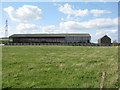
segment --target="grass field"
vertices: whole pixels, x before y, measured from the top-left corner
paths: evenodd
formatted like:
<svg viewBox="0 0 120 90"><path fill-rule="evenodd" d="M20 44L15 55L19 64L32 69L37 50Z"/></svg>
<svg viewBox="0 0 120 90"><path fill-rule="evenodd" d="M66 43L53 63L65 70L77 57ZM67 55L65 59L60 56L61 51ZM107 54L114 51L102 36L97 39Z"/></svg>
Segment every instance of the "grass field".
<svg viewBox="0 0 120 90"><path fill-rule="evenodd" d="M99 88L100 86L101 79L102 75L102 71L107 73L105 83L105 88L117 88L118 86L118 47L106 47L78 46L4 46L2 47L3 51L3 57L2 61L3 69L3 88Z"/></svg>

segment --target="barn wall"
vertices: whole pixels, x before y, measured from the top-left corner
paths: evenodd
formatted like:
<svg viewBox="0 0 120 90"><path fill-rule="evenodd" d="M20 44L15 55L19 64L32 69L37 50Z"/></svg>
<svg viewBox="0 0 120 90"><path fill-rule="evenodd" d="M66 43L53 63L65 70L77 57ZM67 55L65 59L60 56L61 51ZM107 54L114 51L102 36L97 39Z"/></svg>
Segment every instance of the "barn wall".
<svg viewBox="0 0 120 90"><path fill-rule="evenodd" d="M78 37L72 36L68 36L70 37L34 37L36 38L30 37L13 37L13 42L18 43L39 43L44 42L42 43L47 42L49 43L50 42L76 42L85 43L89 43L91 38L92 37L85 37L81 36L83 37L80 37L76 36Z"/></svg>
<svg viewBox="0 0 120 90"><path fill-rule="evenodd" d="M105 37L101 39L101 43L106 44L111 44L111 39L110 39L106 37Z"/></svg>
<svg viewBox="0 0 120 90"><path fill-rule="evenodd" d="M98 43L101 44L111 44L111 39L108 37L106 36L98 40Z"/></svg>

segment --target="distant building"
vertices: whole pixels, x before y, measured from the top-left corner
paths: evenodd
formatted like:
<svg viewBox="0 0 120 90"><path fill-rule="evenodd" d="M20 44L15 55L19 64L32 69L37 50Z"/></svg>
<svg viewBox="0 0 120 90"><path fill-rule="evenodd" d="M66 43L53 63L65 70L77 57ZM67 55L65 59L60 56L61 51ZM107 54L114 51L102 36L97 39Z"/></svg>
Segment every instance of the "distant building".
<svg viewBox="0 0 120 90"><path fill-rule="evenodd" d="M90 43L91 38L90 34L15 34L13 35L12 35L8 38L12 39L12 42L15 43L65 43L63 42L67 43L65 42L71 43L75 43L73 42L78 43Z"/></svg>
<svg viewBox="0 0 120 90"><path fill-rule="evenodd" d="M106 35L102 37L103 38L98 39L98 44L102 44L109 45L111 44L111 38Z"/></svg>

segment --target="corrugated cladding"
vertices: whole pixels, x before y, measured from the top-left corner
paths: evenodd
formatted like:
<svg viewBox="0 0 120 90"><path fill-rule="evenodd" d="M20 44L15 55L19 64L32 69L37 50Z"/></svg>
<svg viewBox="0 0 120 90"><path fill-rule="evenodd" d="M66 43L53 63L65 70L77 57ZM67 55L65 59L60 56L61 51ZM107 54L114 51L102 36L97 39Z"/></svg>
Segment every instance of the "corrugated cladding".
<svg viewBox="0 0 120 90"><path fill-rule="evenodd" d="M10 38L17 37L62 37L73 36L77 36L81 37L79 36L87 37L91 37L90 34L14 34L10 36Z"/></svg>

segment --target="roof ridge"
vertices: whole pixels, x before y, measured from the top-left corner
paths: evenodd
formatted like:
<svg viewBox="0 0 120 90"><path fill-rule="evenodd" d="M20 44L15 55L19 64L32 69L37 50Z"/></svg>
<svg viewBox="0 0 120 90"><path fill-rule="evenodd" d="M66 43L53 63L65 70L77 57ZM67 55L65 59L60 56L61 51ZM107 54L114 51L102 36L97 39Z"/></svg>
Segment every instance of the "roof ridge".
<svg viewBox="0 0 120 90"><path fill-rule="evenodd" d="M65 34L14 34L9 37L31 37L29 36L33 37L37 37L40 36L38 37L43 36L68 36L66 35L71 36L90 36L90 34L84 34L86 33L82 34L72 34L74 33L69 34L63 33Z"/></svg>

